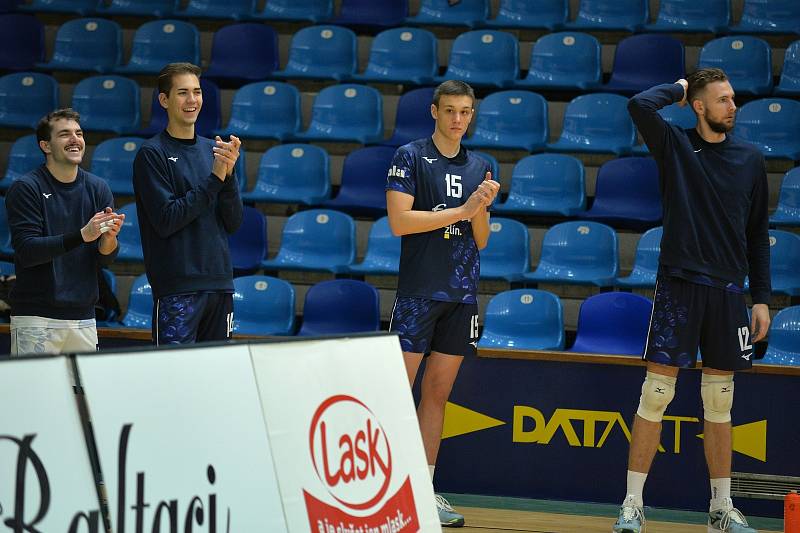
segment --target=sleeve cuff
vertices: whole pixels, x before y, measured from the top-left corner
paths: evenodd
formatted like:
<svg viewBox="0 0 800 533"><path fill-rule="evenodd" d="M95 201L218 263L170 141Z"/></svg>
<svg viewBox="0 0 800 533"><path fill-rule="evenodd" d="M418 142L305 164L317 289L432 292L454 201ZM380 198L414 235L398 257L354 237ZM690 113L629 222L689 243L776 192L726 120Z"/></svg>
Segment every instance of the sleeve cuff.
<svg viewBox="0 0 800 533"><path fill-rule="evenodd" d="M65 252L76 248L83 243L83 239L80 230L66 234L64 234L63 239L63 245Z"/></svg>
<svg viewBox="0 0 800 533"><path fill-rule="evenodd" d="M685 94L685 91L682 85L677 82L671 85L671 92L673 96L674 104L680 102L683 98Z"/></svg>
<svg viewBox="0 0 800 533"><path fill-rule="evenodd" d="M208 180L208 188L207 186L208 191L214 193L214 194L218 193L222 190L225 185L225 181L220 181L219 179L215 174L211 173Z"/></svg>
<svg viewBox="0 0 800 533"><path fill-rule="evenodd" d="M762 290L755 292L751 291L752 300L753 304L764 304L769 305L771 298L771 292Z"/></svg>

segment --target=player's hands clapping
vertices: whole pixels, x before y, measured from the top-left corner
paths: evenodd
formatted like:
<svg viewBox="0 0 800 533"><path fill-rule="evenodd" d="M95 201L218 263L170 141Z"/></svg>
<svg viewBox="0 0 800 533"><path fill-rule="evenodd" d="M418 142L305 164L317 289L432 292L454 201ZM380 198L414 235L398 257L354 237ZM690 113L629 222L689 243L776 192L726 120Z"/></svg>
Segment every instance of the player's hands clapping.
<svg viewBox="0 0 800 533"><path fill-rule="evenodd" d="M92 242L105 235L109 238L115 238L121 229L125 216L124 214L115 213L110 207L106 207L103 211L96 213L80 231L84 242Z"/></svg>
<svg viewBox="0 0 800 533"><path fill-rule="evenodd" d="M223 141L219 135L215 137L216 144L213 148L214 161L212 171L221 181L225 181L226 177L232 174L239 156L239 151L242 143L238 137L231 135L230 142Z"/></svg>
<svg viewBox="0 0 800 533"><path fill-rule="evenodd" d="M485 208L490 206L499 192L500 188L500 184L496 181L492 180L491 172L487 172L483 181L476 190L472 193L463 206L465 213L465 219L471 219L479 213L485 212Z"/></svg>

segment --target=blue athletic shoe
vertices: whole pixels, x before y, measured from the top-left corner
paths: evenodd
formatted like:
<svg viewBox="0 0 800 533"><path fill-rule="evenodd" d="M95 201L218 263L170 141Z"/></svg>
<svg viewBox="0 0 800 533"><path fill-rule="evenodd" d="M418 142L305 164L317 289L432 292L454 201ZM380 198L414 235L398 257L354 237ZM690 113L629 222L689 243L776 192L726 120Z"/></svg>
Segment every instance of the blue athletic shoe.
<svg viewBox="0 0 800 533"><path fill-rule="evenodd" d="M709 512L707 533L727 532L725 533L757 533L757 531L749 526L743 514L733 506L732 500L729 497L724 499L723 507Z"/></svg>
<svg viewBox="0 0 800 533"><path fill-rule="evenodd" d="M447 500L436 493L436 505L441 526L446 527L461 527L465 525L464 517L453 509Z"/></svg>
<svg viewBox="0 0 800 533"><path fill-rule="evenodd" d="M613 527L613 533L644 533L646 521L644 515L643 508L635 500L634 495L628 495L623 502L619 512L619 516Z"/></svg>

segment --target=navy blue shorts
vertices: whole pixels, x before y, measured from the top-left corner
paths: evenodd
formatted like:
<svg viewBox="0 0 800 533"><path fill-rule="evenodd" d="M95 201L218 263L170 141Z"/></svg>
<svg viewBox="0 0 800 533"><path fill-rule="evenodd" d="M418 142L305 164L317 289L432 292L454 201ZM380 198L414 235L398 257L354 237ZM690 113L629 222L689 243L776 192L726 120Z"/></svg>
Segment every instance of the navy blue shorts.
<svg viewBox="0 0 800 533"><path fill-rule="evenodd" d="M477 354L478 328L478 307L476 303L471 304L441 301L412 297L396 297L389 329L399 334L402 351L407 352L427 354L433 351L445 354L465 356L473 356Z"/></svg>
<svg viewBox="0 0 800 533"><path fill-rule="evenodd" d="M153 339L156 345L171 344L185 344L197 342L231 339L233 316L233 294L216 291L204 291L196 293L165 296L154 301L152 328Z"/></svg>
<svg viewBox="0 0 800 533"><path fill-rule="evenodd" d="M697 362L698 347L702 356L703 366L719 370L735 371L748 369L752 367L753 348L750 336L749 319L744 294L659 273L656 285L654 303L647 342L643 358L650 362L679 367L691 367Z"/></svg>

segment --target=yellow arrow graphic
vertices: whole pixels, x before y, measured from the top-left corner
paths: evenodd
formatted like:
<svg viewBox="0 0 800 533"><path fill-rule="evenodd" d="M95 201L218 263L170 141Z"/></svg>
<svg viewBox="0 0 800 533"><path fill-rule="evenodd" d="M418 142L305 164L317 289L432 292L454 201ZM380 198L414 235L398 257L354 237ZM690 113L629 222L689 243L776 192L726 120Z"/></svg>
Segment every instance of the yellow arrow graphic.
<svg viewBox="0 0 800 533"><path fill-rule="evenodd" d="M450 402L446 402L445 413L442 434L443 439L478 431L506 424L507 423Z"/></svg>
<svg viewBox="0 0 800 533"><path fill-rule="evenodd" d="M767 431L767 420L763 420L732 427L732 446L734 451L761 461L766 463ZM705 434L700 434L696 436L703 439Z"/></svg>

